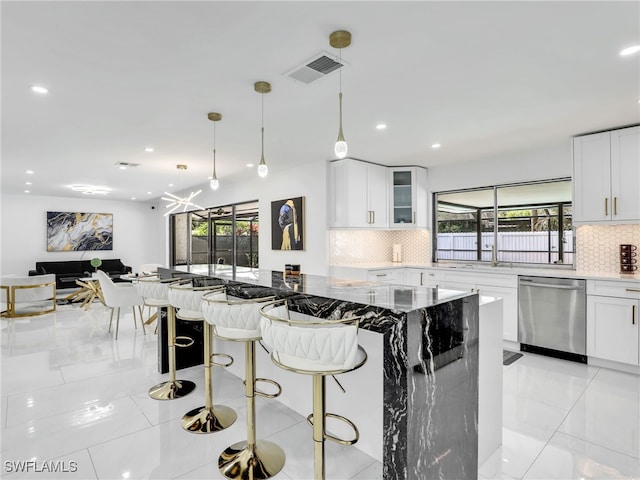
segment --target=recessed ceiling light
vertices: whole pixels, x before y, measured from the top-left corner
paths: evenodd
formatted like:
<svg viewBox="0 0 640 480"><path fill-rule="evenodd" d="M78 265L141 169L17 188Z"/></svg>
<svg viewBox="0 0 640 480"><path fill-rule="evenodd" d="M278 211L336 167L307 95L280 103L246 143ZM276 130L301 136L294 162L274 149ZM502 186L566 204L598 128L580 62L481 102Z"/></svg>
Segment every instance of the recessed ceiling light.
<svg viewBox="0 0 640 480"><path fill-rule="evenodd" d="M39 85L32 85L31 88L32 92L43 95L46 94L48 94L48 90L46 87Z"/></svg>
<svg viewBox="0 0 640 480"><path fill-rule="evenodd" d="M28 181L24 183L26 184L24 185L32 185L32 182Z"/></svg>
<svg viewBox="0 0 640 480"><path fill-rule="evenodd" d="M31 192L28 190L24 190L24 193L28 193L27 194Z"/></svg>
<svg viewBox="0 0 640 480"><path fill-rule="evenodd" d="M640 51L640 45L634 45L629 47L628 47L620 51L620 55L623 56L627 56L636 53Z"/></svg>
<svg viewBox="0 0 640 480"><path fill-rule="evenodd" d="M436 149L437 149L441 147L441 144L437 143L435 143L431 145L431 148Z"/></svg>
<svg viewBox="0 0 640 480"><path fill-rule="evenodd" d="M246 167L250 168L254 167L254 164L252 163L248 163L247 162Z"/></svg>
<svg viewBox="0 0 640 480"><path fill-rule="evenodd" d="M167 185L170 187L173 187L175 185L171 183Z"/></svg>
<svg viewBox="0 0 640 480"><path fill-rule="evenodd" d="M119 169L124 170L128 169L127 168L127 166L125 165L119 165Z"/></svg>
<svg viewBox="0 0 640 480"><path fill-rule="evenodd" d="M136 200L136 197L131 197L131 200Z"/></svg>
<svg viewBox="0 0 640 480"><path fill-rule="evenodd" d="M387 125L383 123L381 123L376 125L376 129L381 130L383 130L387 128Z"/></svg>
<svg viewBox="0 0 640 480"><path fill-rule="evenodd" d="M70 188L75 191L80 192L84 194L91 195L105 195L111 191L111 189L107 187L102 186L98 186L78 184L79 185L71 185Z"/></svg>
<svg viewBox="0 0 640 480"><path fill-rule="evenodd" d="M34 174L34 171L32 170L28 170L24 173L29 174Z"/></svg>
<svg viewBox="0 0 640 480"><path fill-rule="evenodd" d="M152 147L145 147L144 151L150 153L154 152L154 148Z"/></svg>
<svg viewBox="0 0 640 480"><path fill-rule="evenodd" d="M150 191L148 191L147 194L150 195L153 193Z"/></svg>

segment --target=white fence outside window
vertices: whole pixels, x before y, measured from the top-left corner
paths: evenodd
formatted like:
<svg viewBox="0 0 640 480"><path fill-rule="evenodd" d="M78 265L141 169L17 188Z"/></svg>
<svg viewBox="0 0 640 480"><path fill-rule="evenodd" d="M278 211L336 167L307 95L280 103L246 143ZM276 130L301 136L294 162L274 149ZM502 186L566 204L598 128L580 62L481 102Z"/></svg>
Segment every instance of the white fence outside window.
<svg viewBox="0 0 640 480"><path fill-rule="evenodd" d="M546 264L556 262L558 258L558 236L556 232L498 232L498 261L505 262L536 263ZM477 260L477 233L438 233L437 238L437 258L444 260L466 260L473 261ZM573 243L573 231L564 231L564 264L572 264L574 260ZM491 246L493 242L493 232L483 232L481 236L482 246L482 261L491 261Z"/></svg>

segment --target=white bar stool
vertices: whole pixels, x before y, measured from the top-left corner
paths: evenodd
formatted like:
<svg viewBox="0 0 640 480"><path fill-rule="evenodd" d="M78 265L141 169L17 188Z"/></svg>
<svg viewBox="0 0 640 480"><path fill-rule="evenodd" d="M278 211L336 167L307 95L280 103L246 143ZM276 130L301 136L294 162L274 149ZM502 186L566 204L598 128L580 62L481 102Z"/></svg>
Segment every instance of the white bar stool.
<svg viewBox="0 0 640 480"><path fill-rule="evenodd" d="M182 427L189 432L202 434L211 433L225 429L235 422L237 415L233 409L222 405L213 405L212 394L213 389L211 367L215 366L226 367L232 364L233 360L229 355L211 353L212 340L210 324L204 320L202 309L202 298L204 294L218 295L222 298L226 297L224 287L214 286L194 287L190 281L186 283L179 283L170 285L169 292L169 302L177 309L175 317L188 321L196 321L203 322L203 332L205 383L205 405L191 410L182 417ZM217 356L226 357L229 361L225 363L212 362L212 358ZM189 345L194 344L192 339Z"/></svg>
<svg viewBox="0 0 640 480"><path fill-rule="evenodd" d="M149 275L141 277L133 277L130 282L137 289L138 293L143 299L143 307L149 308L149 317L144 325L149 325L158 319L159 308L169 308L168 294L169 284L180 281L179 278L162 279L156 275ZM156 308L156 311L152 316L151 311L152 308Z"/></svg>
<svg viewBox="0 0 640 480"><path fill-rule="evenodd" d="M236 443L226 448L219 457L218 464L221 473L226 477L232 479L267 479L277 474L285 464L285 452L276 444L263 440L256 440L256 420L255 397L257 395L273 399L281 394L281 386L273 380L256 377L255 343L261 339L260 322L260 307L274 299L274 297L248 299L232 298L222 298L216 293L203 296L203 313L207 323L213 325L214 335L224 340L245 342L245 389L247 409L247 439ZM266 382L277 387L278 391L272 395L256 390L256 383L260 381Z"/></svg>
<svg viewBox="0 0 640 480"><path fill-rule="evenodd" d="M353 445L359 440L359 432L355 424L343 416L326 412L326 376L345 373L360 368L367 360L367 353L358 343L357 335L360 316L333 320L322 319L289 311L286 299L266 304L261 310L262 318L260 324L264 343L272 349L271 359L277 366L289 371L313 376L313 413L307 417L307 421L313 429L314 451L314 480L325 480L325 438L343 445ZM354 430L354 439L344 440L326 433L326 417L342 421Z"/></svg>
<svg viewBox="0 0 640 480"><path fill-rule="evenodd" d="M175 350L176 346L183 346L180 343L176 344L175 315L175 311L169 300L169 291L170 285L179 281L179 279L170 279L162 280L157 277L149 277L147 278L140 278L135 285L139 294L143 298L144 306L160 308L166 307L168 312L167 327L168 360L169 372L169 380L156 385L151 388L148 393L151 398L158 400L171 400L183 397L192 392L195 388L195 383L187 380L176 380L176 373ZM191 340L184 336L181 339Z"/></svg>

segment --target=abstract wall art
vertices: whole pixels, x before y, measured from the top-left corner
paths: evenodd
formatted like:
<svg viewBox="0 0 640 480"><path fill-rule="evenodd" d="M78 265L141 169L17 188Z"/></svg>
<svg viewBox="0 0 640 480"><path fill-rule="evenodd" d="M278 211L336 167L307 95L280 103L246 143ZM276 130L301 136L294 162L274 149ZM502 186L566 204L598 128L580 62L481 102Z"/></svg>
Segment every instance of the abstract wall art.
<svg viewBox="0 0 640 480"><path fill-rule="evenodd" d="M51 252L68 251L113 250L113 215L108 213L51 212L47 212L47 251Z"/></svg>
<svg viewBox="0 0 640 480"><path fill-rule="evenodd" d="M271 208L272 236L272 250L304 250L304 197L297 197L271 202Z"/></svg>

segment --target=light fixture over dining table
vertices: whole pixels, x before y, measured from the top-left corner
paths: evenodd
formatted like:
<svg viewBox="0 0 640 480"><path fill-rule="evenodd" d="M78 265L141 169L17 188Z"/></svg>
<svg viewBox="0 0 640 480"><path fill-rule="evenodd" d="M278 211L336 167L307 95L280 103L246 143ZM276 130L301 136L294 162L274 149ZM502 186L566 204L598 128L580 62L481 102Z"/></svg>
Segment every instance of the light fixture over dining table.
<svg viewBox="0 0 640 480"><path fill-rule="evenodd" d="M196 204L191 200L201 193L201 189L196 192L191 192L189 196L181 197L168 192L163 192L169 197L161 197L162 200L169 202L165 207L165 209L170 209L163 216L167 216L179 208L183 206L183 212L186 212L187 208L191 206L197 209L203 210L205 208ZM187 165L179 164L175 167L181 172L182 176L187 169ZM182 188L182 178L181 176L181 190Z"/></svg>

